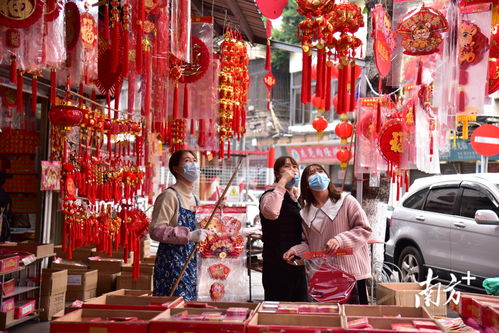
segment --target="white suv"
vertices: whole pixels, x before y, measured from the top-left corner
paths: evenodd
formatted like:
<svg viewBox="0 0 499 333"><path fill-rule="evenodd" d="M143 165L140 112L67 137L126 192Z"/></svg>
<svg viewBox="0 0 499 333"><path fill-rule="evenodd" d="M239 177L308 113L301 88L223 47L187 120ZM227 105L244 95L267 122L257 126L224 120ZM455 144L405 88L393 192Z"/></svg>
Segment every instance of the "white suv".
<svg viewBox="0 0 499 333"><path fill-rule="evenodd" d="M471 281L470 289L482 288L483 278L499 277L499 173L489 173L487 174L461 174L426 177L416 180L392 213L390 227L390 238L386 246L386 257L401 268L403 281L423 281L426 277L427 268L431 267L441 281L450 281L452 272L459 280L463 277L477 277ZM468 288L466 279L461 284Z"/></svg>

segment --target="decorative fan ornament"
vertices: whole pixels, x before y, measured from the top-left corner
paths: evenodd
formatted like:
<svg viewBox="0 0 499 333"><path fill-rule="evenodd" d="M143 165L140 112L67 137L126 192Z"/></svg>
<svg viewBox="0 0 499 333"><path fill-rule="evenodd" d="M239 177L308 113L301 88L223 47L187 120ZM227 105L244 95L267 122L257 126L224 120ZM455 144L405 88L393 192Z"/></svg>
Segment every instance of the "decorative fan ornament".
<svg viewBox="0 0 499 333"><path fill-rule="evenodd" d="M191 63L182 63L182 75L179 82L186 83L192 83L197 81L201 79L206 73L210 65L210 53L205 43L198 37L192 36L191 39L191 46L192 50L191 59Z"/></svg>
<svg viewBox="0 0 499 333"><path fill-rule="evenodd" d="M441 34L442 32L446 32L448 29L447 19L437 10L423 5L423 6L410 12L399 22L396 32L402 36L402 40L401 44L404 49L404 54L411 55L426 55L438 52L439 47L443 40Z"/></svg>

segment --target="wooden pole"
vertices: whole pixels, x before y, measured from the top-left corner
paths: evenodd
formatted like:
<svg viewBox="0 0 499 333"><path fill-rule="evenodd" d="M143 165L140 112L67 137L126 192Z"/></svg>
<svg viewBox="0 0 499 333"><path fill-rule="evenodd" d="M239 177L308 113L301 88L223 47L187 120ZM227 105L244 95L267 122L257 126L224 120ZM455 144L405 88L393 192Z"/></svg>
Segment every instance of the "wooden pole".
<svg viewBox="0 0 499 333"><path fill-rule="evenodd" d="M233 181L239 170L241 166L244 157L240 157L237 165L229 181L224 190L223 194L219 197L211 214L206 225L202 228L207 230L215 214ZM182 269L179 274L175 283L170 292L169 296L173 296L174 293L179 285L180 281L183 276L188 265L194 256L199 246L197 241Z"/></svg>

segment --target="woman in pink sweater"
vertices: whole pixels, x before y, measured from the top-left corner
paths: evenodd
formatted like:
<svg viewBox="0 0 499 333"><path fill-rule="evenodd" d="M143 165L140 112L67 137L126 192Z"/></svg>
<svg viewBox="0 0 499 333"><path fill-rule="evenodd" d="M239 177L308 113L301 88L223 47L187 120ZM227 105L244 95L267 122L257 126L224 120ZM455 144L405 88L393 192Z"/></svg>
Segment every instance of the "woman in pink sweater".
<svg viewBox="0 0 499 333"><path fill-rule="evenodd" d="M365 280L371 276L371 266L367 242L372 231L365 213L360 205L354 197L346 193L339 192L330 181L329 175L321 165L313 164L303 170L300 187L301 191L301 198L304 203L300 213L303 220L302 225L304 240L301 244L293 246L282 257L290 264L294 264L295 257L301 257L304 252L324 250L328 253L333 253L340 248L353 248L353 255L345 255L332 258L332 263L344 271L354 276L357 280L356 289L352 294L351 303L367 304L367 296Z"/></svg>

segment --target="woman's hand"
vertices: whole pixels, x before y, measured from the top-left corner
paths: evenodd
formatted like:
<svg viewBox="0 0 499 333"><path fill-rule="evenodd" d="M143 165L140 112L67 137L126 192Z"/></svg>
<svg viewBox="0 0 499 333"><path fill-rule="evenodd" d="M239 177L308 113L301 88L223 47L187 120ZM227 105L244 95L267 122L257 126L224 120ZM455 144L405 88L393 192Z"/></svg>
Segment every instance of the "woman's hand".
<svg viewBox="0 0 499 333"><path fill-rule="evenodd" d="M285 260L288 264L292 265L296 265L293 260L295 258L296 254L294 250L291 249L289 250L283 254L283 260Z"/></svg>
<svg viewBox="0 0 499 333"><path fill-rule="evenodd" d="M328 254L335 253L338 249L340 246L339 242L334 238L332 238L326 243L325 248L325 252Z"/></svg>
<svg viewBox="0 0 499 333"><path fill-rule="evenodd" d="M278 184L282 185L284 188L286 184L287 184L295 179L296 172L292 170L287 170L281 174L281 178L279 179Z"/></svg>

